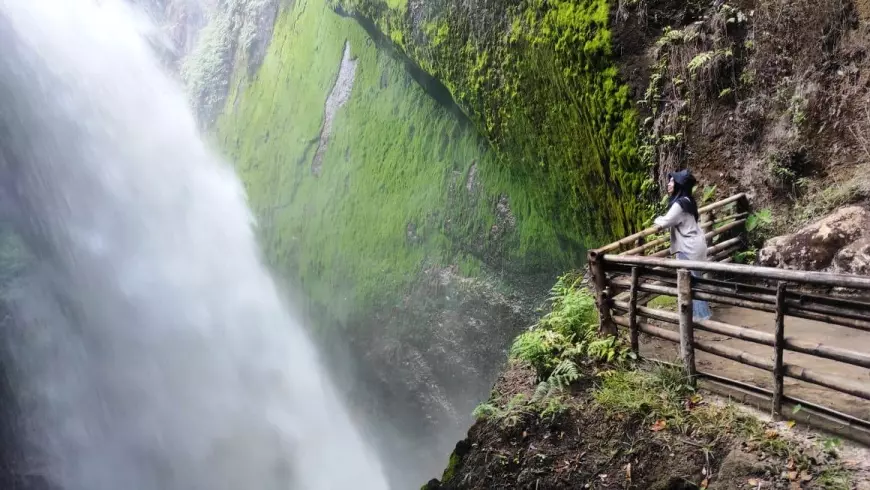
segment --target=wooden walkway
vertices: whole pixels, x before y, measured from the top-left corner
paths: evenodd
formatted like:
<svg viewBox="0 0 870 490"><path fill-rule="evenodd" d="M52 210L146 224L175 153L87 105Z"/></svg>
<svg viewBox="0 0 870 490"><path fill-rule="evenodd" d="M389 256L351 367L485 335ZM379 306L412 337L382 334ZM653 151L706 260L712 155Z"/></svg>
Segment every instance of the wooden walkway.
<svg viewBox="0 0 870 490"><path fill-rule="evenodd" d="M870 277L777 269L730 263L734 253L743 248L749 204L745 196L741 194L700 209L712 259L708 262L677 261L668 258L669 237L656 226L589 253L589 265L594 281L602 333L613 334L621 327L628 330L633 349L641 355L667 361L677 359L694 379L707 379L766 400L771 413L793 417L792 408L801 404L807 422L823 420L819 425L870 444L870 300L834 292L845 289L861 292L870 298ZM714 320L698 321L692 317L692 299L707 300L715 305ZM645 306L651 299L663 295L677 298L677 311ZM704 272L703 277L693 277L689 271Z"/></svg>

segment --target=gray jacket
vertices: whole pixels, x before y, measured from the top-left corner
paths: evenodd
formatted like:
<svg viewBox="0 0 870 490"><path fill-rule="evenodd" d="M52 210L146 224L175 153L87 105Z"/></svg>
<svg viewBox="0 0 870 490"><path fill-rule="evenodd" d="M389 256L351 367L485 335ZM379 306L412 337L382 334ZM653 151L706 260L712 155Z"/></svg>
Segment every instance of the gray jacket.
<svg viewBox="0 0 870 490"><path fill-rule="evenodd" d="M703 230L700 227L694 216L684 211L678 203L674 203L666 215L656 218L654 222L658 227L669 229L671 234L671 253L675 255L679 252L683 252L690 260L704 261L707 257L707 245Z"/></svg>

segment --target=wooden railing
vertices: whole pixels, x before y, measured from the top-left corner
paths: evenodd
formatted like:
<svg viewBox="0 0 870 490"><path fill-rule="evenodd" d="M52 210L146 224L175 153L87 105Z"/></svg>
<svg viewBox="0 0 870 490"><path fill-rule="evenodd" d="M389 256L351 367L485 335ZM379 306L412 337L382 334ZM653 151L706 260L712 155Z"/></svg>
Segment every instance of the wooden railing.
<svg viewBox="0 0 870 490"><path fill-rule="evenodd" d="M744 242L745 224L749 211L745 195L737 195L701 209L703 226L710 230L707 234L711 259L706 262L667 259L669 237L656 237L648 242L644 240L661 232L656 226L589 253L589 266L593 277L602 333L615 334L618 327L628 328L632 350L639 352L639 333L679 344L681 362L693 380L697 375L695 350L767 371L772 377L771 410L776 414L781 413L784 396L784 378L792 378L870 401L870 384L784 362L784 351L790 351L870 369L870 353L826 345L815 341L787 337L785 318L789 316L870 332L870 301L831 292L834 287L870 292L870 278L852 275L778 269L729 263ZM775 314L774 334L721 321L694 319L692 303L695 299ZM744 341L771 347L772 358L761 358L746 351L694 336L697 330L719 334ZM677 312L643 306L645 302L658 294L677 298ZM827 288L828 292L818 293L819 288ZM703 274L694 277L690 271Z"/></svg>

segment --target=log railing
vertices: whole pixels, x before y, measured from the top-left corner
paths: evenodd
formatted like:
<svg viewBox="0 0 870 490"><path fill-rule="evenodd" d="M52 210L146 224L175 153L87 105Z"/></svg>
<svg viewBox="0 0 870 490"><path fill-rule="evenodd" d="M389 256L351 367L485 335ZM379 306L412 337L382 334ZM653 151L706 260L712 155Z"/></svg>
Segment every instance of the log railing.
<svg viewBox="0 0 870 490"><path fill-rule="evenodd" d="M852 350L788 336L786 317L797 317L870 332L870 301L833 293L817 293L819 287L857 290L870 293L870 277L818 272L788 270L728 263L735 252L744 245L744 225L748 216L748 204L744 195L739 195L700 209L703 216L701 226L711 230L707 233L709 262L668 259L668 237L647 238L663 231L653 227L591 252L589 258L602 332L615 335L618 327L628 328L632 350L638 353L640 333L679 344L681 360L689 376L696 377L695 350L768 371L773 380L772 412L781 414L784 397L784 378L791 378L870 401L870 384L784 362L784 351L790 351L870 369L870 353ZM773 313L774 334L720 321L693 319L693 299ZM695 337L696 330L710 332L772 348L770 358L762 358L737 348ZM649 297L663 295L677 298L677 312L644 307ZM694 277L691 272L704 273Z"/></svg>

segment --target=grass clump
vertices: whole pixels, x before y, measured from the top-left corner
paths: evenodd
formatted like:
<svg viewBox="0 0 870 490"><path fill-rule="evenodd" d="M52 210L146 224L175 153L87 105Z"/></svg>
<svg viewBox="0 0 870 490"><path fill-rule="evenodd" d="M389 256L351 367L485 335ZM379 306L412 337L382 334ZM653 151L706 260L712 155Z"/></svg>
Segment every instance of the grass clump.
<svg viewBox="0 0 870 490"><path fill-rule="evenodd" d="M831 180L812 179L807 182L807 186L801 196L797 199L791 215L788 219L788 224L796 221L802 223L812 221L820 218L840 207L870 199L870 178L867 173L870 169L870 163L864 163L847 174Z"/></svg>
<svg viewBox="0 0 870 490"><path fill-rule="evenodd" d="M826 490L849 490L853 488L851 474L843 469L834 467L823 470L818 476L818 483L820 487Z"/></svg>
<svg viewBox="0 0 870 490"><path fill-rule="evenodd" d="M643 368L615 370L602 373L600 382L594 391L594 399L603 407L615 413L642 417L647 424L654 424L680 434L707 441L712 446L722 442L742 441L748 447L766 454L792 459L800 470L808 469L811 459L794 443L780 435L778 431L760 420L738 409L736 405L730 403L724 404L708 402L695 390L681 367L655 363L647 369Z"/></svg>
<svg viewBox="0 0 870 490"><path fill-rule="evenodd" d="M667 310L671 311L675 311L677 307L677 298L670 296L660 295L655 297L648 302L647 307L657 309Z"/></svg>

